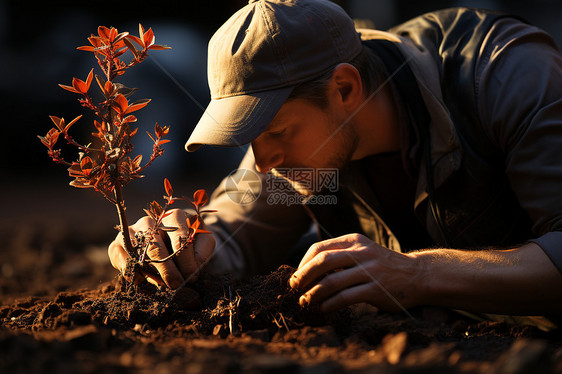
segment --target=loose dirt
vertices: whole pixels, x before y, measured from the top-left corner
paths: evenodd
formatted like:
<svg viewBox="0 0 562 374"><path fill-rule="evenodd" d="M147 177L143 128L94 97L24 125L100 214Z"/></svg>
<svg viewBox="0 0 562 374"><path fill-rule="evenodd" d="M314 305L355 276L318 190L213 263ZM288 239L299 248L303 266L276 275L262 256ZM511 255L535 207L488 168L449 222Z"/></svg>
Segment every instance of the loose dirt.
<svg viewBox="0 0 562 374"><path fill-rule="evenodd" d="M368 305L360 305L327 315L297 305L298 296L286 286L294 268L283 266L271 273L240 282L203 276L197 283L176 291L160 290L148 285L129 287L109 264L106 251L106 240L115 234L103 230L86 233L43 224L0 230L5 249L0 254L0 372L7 373L286 373L562 373L562 336L557 330L546 332L536 327L502 322L478 321L449 310L431 307L410 309L410 314L381 312Z"/></svg>

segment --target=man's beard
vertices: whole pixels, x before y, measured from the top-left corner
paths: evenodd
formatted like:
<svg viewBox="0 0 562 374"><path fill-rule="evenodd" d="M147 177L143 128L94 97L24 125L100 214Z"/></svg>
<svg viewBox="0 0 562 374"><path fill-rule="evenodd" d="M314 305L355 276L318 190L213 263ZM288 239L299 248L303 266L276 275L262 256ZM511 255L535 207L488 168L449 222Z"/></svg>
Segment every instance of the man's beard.
<svg viewBox="0 0 562 374"><path fill-rule="evenodd" d="M294 170L303 169L314 170L313 175L317 175L318 169L327 168L336 168L340 170L352 159L353 154L357 147L357 144L359 140L353 127L349 123L340 128L338 136L333 138L338 142L334 145L338 148L338 152L332 154L326 162L324 162L322 166L313 167L299 166L294 165L287 167L288 166L283 166L277 169L288 169L290 168ZM279 172L275 167L270 170L275 177L282 178L288 182L296 192L304 196L309 197L321 191L313 191L308 187L310 184L306 182L288 178L285 173ZM334 127L334 132L338 129Z"/></svg>

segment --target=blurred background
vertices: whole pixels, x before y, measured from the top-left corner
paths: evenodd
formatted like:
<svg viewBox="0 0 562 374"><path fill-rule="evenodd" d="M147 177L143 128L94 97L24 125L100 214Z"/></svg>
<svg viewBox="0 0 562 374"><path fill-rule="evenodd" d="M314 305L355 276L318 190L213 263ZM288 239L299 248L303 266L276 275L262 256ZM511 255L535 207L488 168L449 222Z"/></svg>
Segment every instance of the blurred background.
<svg viewBox="0 0 562 374"><path fill-rule="evenodd" d="M213 189L223 176L234 170L244 150L205 147L194 153L186 153L182 147L210 99L206 76L206 45L213 32L233 13L247 2L240 0L221 0L182 2L162 0L151 2L111 1L45 1L33 2L10 0L0 2L0 97L1 113L0 180L1 186L0 251L13 251L18 245L35 246L55 238L73 237L76 242L89 242L104 247L115 234L113 227L117 222L114 208L92 190L78 190L67 185L70 180L64 167L51 162L36 135L45 135L52 125L48 115L63 117L68 121L85 112L77 101L78 96L58 88L58 83L70 85L73 76L84 80L91 68L97 65L92 54L76 50L77 46L86 45L88 35L97 32L97 25L111 26L137 35L139 22L154 29L157 44L165 44L174 48L169 51L153 51L145 62L128 71L123 82L126 86L139 88L134 99L152 98L150 105L138 113L140 127L134 154L141 153L147 158L152 146L144 130L152 130L155 122L171 126L170 143L165 146L165 154L150 167L146 178L127 187L126 198L131 222L142 216L142 209L150 199L160 199L163 191L162 180L167 176L179 193L189 195L197 188ZM394 0L337 0L339 4L353 17L372 23L376 28L385 29L424 12L452 6L469 6L500 10L518 15L551 33L558 44L562 44L562 2L553 0L408 1ZM83 118L74 129L75 138L91 133L92 129ZM0 276L14 275L14 268L4 260L0 272Z"/></svg>

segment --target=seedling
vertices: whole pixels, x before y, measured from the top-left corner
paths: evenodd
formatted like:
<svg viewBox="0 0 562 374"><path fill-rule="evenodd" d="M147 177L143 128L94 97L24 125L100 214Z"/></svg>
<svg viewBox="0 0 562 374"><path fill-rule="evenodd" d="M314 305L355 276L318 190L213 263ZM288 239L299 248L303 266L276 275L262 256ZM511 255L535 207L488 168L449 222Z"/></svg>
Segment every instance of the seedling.
<svg viewBox="0 0 562 374"><path fill-rule="evenodd" d="M95 75L95 79L101 91L101 99L96 102L90 93L90 88L94 78L94 67L89 73L85 81L74 77L70 85L58 85L68 91L80 95L79 102L83 107L92 111L95 117L93 124L96 131L92 133L91 142L85 145L81 144L70 135L69 131L83 116L78 116L68 123L61 117L49 116L55 125L44 137L39 136L40 141L48 148L48 154L54 162L67 166L69 175L74 178L69 185L79 188L92 188L99 193L108 201L116 206L119 220L118 230L122 233L125 249L133 261L146 271L150 271L150 263L166 261L175 256L194 241L196 234L209 232L202 229L201 213L213 212L200 210L208 200L205 190L196 190L192 200L185 197L174 197L172 186L168 179L164 179L165 199L166 203L163 207L156 201L151 202L145 212L153 219L154 224L149 230L137 234L134 239L130 237L123 194L123 187L132 181L143 177L142 173L164 152L162 146L171 140L163 139L169 132L169 127L155 124L153 134L146 132L153 142L153 149L149 160L143 166L142 155L131 156L133 149L132 139L137 133L138 127L132 126L138 121L133 113L147 106L151 99L145 99L132 102L129 99L136 90L117 82L117 78L125 74L129 69L145 60L149 50L165 50L171 47L155 44L155 37L151 28L145 31L144 27L139 24L139 36L133 36L126 32L118 33L117 28L98 27L98 35L91 35L88 39L91 45L78 47L77 49L93 53L102 72L103 76ZM163 219L170 214L167 209L177 200L189 201L196 213L187 220L188 235L181 240L180 249L164 259L157 260L149 259L146 254L148 247L158 233L176 230L177 228L163 226ZM54 148L61 138L79 151L77 161L68 162L62 155L62 150ZM123 59L126 52L130 58L127 63Z"/></svg>

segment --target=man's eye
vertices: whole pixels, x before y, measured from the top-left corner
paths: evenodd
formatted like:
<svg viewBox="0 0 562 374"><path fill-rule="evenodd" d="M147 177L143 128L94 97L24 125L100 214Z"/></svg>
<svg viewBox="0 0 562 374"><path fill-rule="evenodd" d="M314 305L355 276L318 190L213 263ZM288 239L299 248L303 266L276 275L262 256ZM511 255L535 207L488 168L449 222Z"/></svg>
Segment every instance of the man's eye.
<svg viewBox="0 0 562 374"><path fill-rule="evenodd" d="M282 129L277 131L271 132L270 131L270 135L277 137L282 135L284 132L285 134L286 128L284 128Z"/></svg>

